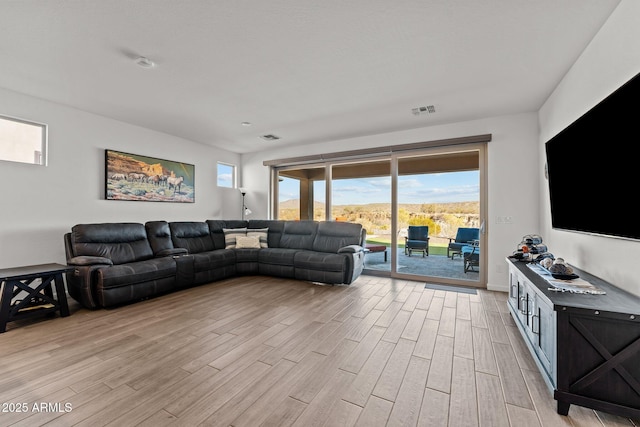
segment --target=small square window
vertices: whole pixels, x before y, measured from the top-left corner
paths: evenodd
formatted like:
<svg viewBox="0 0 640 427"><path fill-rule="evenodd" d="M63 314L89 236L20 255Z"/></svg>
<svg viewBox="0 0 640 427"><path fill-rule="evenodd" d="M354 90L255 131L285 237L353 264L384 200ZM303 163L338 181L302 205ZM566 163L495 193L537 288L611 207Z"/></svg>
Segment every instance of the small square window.
<svg viewBox="0 0 640 427"><path fill-rule="evenodd" d="M219 162L217 164L217 183L218 187L236 188L236 167L235 165Z"/></svg>
<svg viewBox="0 0 640 427"><path fill-rule="evenodd" d="M27 163L46 166L47 162L47 127L46 125L4 116L0 116L0 160Z"/></svg>

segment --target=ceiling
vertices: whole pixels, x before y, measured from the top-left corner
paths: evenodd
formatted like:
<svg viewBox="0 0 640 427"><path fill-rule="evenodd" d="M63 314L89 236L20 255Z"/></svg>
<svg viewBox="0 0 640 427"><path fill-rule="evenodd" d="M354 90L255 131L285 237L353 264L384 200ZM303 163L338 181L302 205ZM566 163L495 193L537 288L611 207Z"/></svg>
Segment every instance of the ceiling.
<svg viewBox="0 0 640 427"><path fill-rule="evenodd" d="M537 111L615 8L620 0L396 0L342 0L84 0L80 1L2 0L0 4L0 86L5 88L238 153L245 153L292 145L300 145L515 113ZM151 69L140 68L133 60L144 55L157 64ZM412 108L434 105L436 112L412 115ZM266 143L260 135L275 134L282 139ZM46 122L46 118L26 118Z"/></svg>

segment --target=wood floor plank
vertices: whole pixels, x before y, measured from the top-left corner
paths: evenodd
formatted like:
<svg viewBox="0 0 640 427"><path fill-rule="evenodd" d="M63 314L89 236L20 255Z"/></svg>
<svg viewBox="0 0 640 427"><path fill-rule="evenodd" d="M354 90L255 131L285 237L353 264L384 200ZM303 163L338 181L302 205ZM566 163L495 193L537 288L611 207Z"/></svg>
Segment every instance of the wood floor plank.
<svg viewBox="0 0 640 427"><path fill-rule="evenodd" d="M281 380L283 376L290 372L296 363L286 360L282 360L271 368L265 375L242 392L236 395L222 406L208 418L203 423L203 425L212 426L226 427L232 424L233 420L235 419L259 399L268 390Z"/></svg>
<svg viewBox="0 0 640 427"><path fill-rule="evenodd" d="M469 294L461 293L457 293L456 317L465 320L471 320L471 314L470 301Z"/></svg>
<svg viewBox="0 0 640 427"><path fill-rule="evenodd" d="M450 337L455 337L456 313L456 308L450 307L443 307L441 314L438 334Z"/></svg>
<svg viewBox="0 0 640 427"><path fill-rule="evenodd" d="M359 406L339 399L332 408L331 411L323 425L323 427L350 427L355 425L363 409Z"/></svg>
<svg viewBox="0 0 640 427"><path fill-rule="evenodd" d="M470 301L470 311L472 323L474 327L484 328L488 328L486 317L482 303L478 302Z"/></svg>
<svg viewBox="0 0 640 427"><path fill-rule="evenodd" d="M476 371L476 379L478 407L478 417L480 427L509 427L509 420L503 395L499 377L498 376Z"/></svg>
<svg viewBox="0 0 640 427"><path fill-rule="evenodd" d="M434 290L430 289L424 289L418 302L416 306L416 309L427 310L429 310L430 305L434 295Z"/></svg>
<svg viewBox="0 0 640 427"><path fill-rule="evenodd" d="M445 427L449 425L449 394L436 390L426 387L421 407L418 422L418 426L441 427Z"/></svg>
<svg viewBox="0 0 640 427"><path fill-rule="evenodd" d="M400 339L397 344L378 380L372 394L391 401L395 401L396 396L404 378L405 372L409 363L415 346L415 342L410 340Z"/></svg>
<svg viewBox="0 0 640 427"><path fill-rule="evenodd" d="M319 427L323 425L333 412L333 408L341 401L339 395L334 391L344 389L352 383L355 377L355 374L340 370L335 370L333 374L311 402L307 406L303 412L296 420L293 426L302 427Z"/></svg>
<svg viewBox="0 0 640 427"><path fill-rule="evenodd" d="M386 308L376 323L376 326L380 326L386 328L390 326L395 318L402 308L404 304L396 301L392 301ZM390 296L393 297L393 295Z"/></svg>
<svg viewBox="0 0 640 427"><path fill-rule="evenodd" d="M501 343L494 343L494 351L498 368L499 374L503 388L506 402L526 409L533 409L533 404L522 373L516 362L514 364L515 356L512 347Z"/></svg>
<svg viewBox="0 0 640 427"><path fill-rule="evenodd" d="M487 311L485 313L492 341L495 342L509 345L510 343L506 330L506 328L503 323L500 314L496 310L495 312Z"/></svg>
<svg viewBox="0 0 640 427"><path fill-rule="evenodd" d="M382 339L390 342L397 343L401 336L408 322L411 317L411 312L400 310L397 314L393 321L387 329Z"/></svg>
<svg viewBox="0 0 640 427"><path fill-rule="evenodd" d="M446 293L445 291L445 296L443 305L444 307L453 308L457 308L457 304L458 294L457 292L451 292L447 291Z"/></svg>
<svg viewBox="0 0 640 427"><path fill-rule="evenodd" d="M537 413L542 425L572 426L570 417L559 415L556 410L557 406L551 398L551 393L537 371L522 370L523 374Z"/></svg>
<svg viewBox="0 0 640 427"><path fill-rule="evenodd" d="M533 357L529 351L522 336L516 326L508 327L510 326L505 326L506 331L511 345L517 360L518 364L522 370L528 370L535 371L538 369Z"/></svg>
<svg viewBox="0 0 640 427"><path fill-rule="evenodd" d="M402 330L401 338L416 341L418 340L423 325L428 311L417 309L413 310L409 319L403 331Z"/></svg>
<svg viewBox="0 0 640 427"><path fill-rule="evenodd" d="M369 331L365 337L360 342L348 358L341 364L340 369L356 374L360 372L360 371L379 342L385 332L385 329L380 327L374 326Z"/></svg>
<svg viewBox="0 0 640 427"><path fill-rule="evenodd" d="M514 426L531 427L538 427L542 426L535 411L530 409L523 408L516 405L507 404L507 409L510 421L510 425Z"/></svg>
<svg viewBox="0 0 640 427"><path fill-rule="evenodd" d="M364 407L355 425L357 427L363 427L382 426L386 425L389 416L393 407L393 403L384 399L379 398L375 396L371 396Z"/></svg>
<svg viewBox="0 0 640 427"><path fill-rule="evenodd" d="M453 363L453 359L454 339L443 335L437 335L427 383L427 387L449 394L451 390L451 378Z"/></svg>
<svg viewBox="0 0 640 427"><path fill-rule="evenodd" d="M498 371L491 338L488 329L472 327L473 343L473 350L475 366L476 371L498 376Z"/></svg>
<svg viewBox="0 0 640 427"><path fill-rule="evenodd" d="M442 311L444 304L444 298L436 295L438 291L434 292L434 296L431 301L427 315L428 319L436 320L440 321Z"/></svg>
<svg viewBox="0 0 640 427"><path fill-rule="evenodd" d="M449 424L457 426L479 426L478 416L477 395L473 360L460 357L454 356L453 361L452 380L450 397Z"/></svg>
<svg viewBox="0 0 640 427"><path fill-rule="evenodd" d="M350 386L342 394L342 399L360 406L364 406L368 400L376 384L392 353L395 348L395 344L384 341L380 341Z"/></svg>
<svg viewBox="0 0 640 427"><path fill-rule="evenodd" d="M194 397L187 405L181 406L170 405L164 409L168 412L178 417L182 425L197 425L203 422L232 398L246 388L251 386L256 380L264 375L272 366L259 362L254 362L254 363L217 388L212 392L204 392L200 397Z"/></svg>
<svg viewBox="0 0 640 427"><path fill-rule="evenodd" d="M473 343L471 321L458 318L455 324L454 347L454 356L463 357L469 359L474 359Z"/></svg>
<svg viewBox="0 0 640 427"><path fill-rule="evenodd" d="M431 360L435 345L437 334L439 327L439 321L425 318L422 328L414 349L414 355Z"/></svg>
<svg viewBox="0 0 640 427"><path fill-rule="evenodd" d="M304 411L308 405L295 399L291 398L287 396L284 400L271 411L264 421L258 426L265 427L287 427L292 425ZM259 424L239 423L234 422L233 427L253 427Z"/></svg>
<svg viewBox="0 0 640 427"><path fill-rule="evenodd" d="M320 363L316 367L311 373L301 380L289 395L296 399L309 404L320 391L342 363L347 359L356 347L358 343L348 340L342 340L336 348Z"/></svg>
<svg viewBox="0 0 640 427"><path fill-rule="evenodd" d="M293 422L306 407L306 403L300 401L289 397L290 392L296 387L316 369L327 357L316 353L309 353L289 371L282 381L273 386L258 398L256 402L239 415L232 423L233 426L255 426L263 424L268 425L277 425ZM274 411L278 413L273 415Z"/></svg>
<svg viewBox="0 0 640 427"><path fill-rule="evenodd" d="M387 426L396 426L400 427L407 426L416 425L419 417L430 364L429 360L413 356L410 360L391 413L388 420Z"/></svg>

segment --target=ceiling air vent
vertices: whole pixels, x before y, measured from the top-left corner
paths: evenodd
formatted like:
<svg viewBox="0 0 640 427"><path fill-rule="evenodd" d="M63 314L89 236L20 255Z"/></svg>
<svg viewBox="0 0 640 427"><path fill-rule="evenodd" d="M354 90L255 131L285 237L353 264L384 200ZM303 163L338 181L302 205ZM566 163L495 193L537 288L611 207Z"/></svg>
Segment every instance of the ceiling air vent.
<svg viewBox="0 0 640 427"><path fill-rule="evenodd" d="M272 134L268 134L260 136L260 138L266 141L275 141L281 139L280 137Z"/></svg>
<svg viewBox="0 0 640 427"><path fill-rule="evenodd" d="M424 106L413 108L412 109L412 114L416 116L435 113L435 106L433 105L427 105L429 106Z"/></svg>

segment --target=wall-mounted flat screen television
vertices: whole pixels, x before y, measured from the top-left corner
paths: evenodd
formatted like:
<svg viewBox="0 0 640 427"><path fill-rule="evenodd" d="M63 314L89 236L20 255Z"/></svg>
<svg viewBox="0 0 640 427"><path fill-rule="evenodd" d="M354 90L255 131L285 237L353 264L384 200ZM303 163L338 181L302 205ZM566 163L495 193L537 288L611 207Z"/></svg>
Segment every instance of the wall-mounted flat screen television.
<svg viewBox="0 0 640 427"><path fill-rule="evenodd" d="M552 227L558 229L623 238L640 240L640 211L636 205L640 195L640 77L639 73L546 143L547 176L549 185Z"/></svg>

